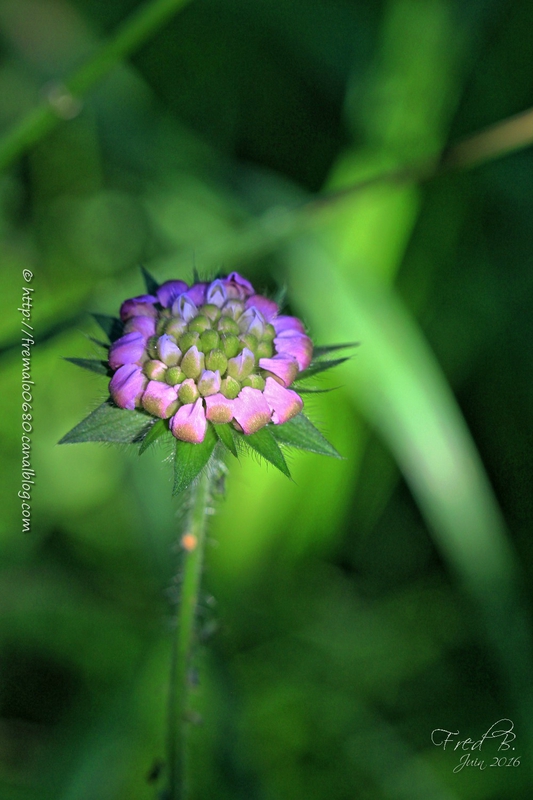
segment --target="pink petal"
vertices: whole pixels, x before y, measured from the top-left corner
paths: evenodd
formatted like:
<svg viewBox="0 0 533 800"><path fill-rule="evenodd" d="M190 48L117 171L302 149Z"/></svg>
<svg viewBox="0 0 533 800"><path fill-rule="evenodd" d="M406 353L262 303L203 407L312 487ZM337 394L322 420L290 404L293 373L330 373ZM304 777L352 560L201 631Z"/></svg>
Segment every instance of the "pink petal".
<svg viewBox="0 0 533 800"><path fill-rule="evenodd" d="M111 396L116 405L122 408L132 410L139 405L141 398L148 381L139 367L130 364L119 367L110 381L109 388Z"/></svg>
<svg viewBox="0 0 533 800"><path fill-rule="evenodd" d="M296 333L300 333L305 334L305 329L302 322L298 318L294 317L281 315L272 321L272 324L278 336L284 331L290 330Z"/></svg>
<svg viewBox="0 0 533 800"><path fill-rule="evenodd" d="M254 308L261 312L261 313L265 318L268 323L279 311L278 305L273 301L260 295L255 294L248 298L245 305L246 308Z"/></svg>
<svg viewBox="0 0 533 800"><path fill-rule="evenodd" d="M293 357L297 361L300 371L306 369L309 365L312 359L313 349L313 344L310 338L303 334L295 334L292 336L279 336L274 339L274 346L279 354Z"/></svg>
<svg viewBox="0 0 533 800"><path fill-rule="evenodd" d="M153 305L158 302L157 297L152 295L142 295L127 300L122 303L120 311L120 317L123 322L134 316L147 316L156 317L158 312Z"/></svg>
<svg viewBox="0 0 533 800"><path fill-rule="evenodd" d="M147 411L155 416L162 418L168 418L176 411L178 400L176 388L168 385L159 381L149 381L144 392L142 399L142 405Z"/></svg>
<svg viewBox="0 0 533 800"><path fill-rule="evenodd" d="M267 378L265 388L263 391L264 396L272 412L272 420L274 424L282 424L298 414L303 409L303 402L301 398L295 391L282 387L278 382L271 378Z"/></svg>
<svg viewBox="0 0 533 800"><path fill-rule="evenodd" d="M277 355L272 358L261 358L259 361L259 367L272 373L277 376L288 386L294 381L299 370L297 360L289 355Z"/></svg>
<svg viewBox="0 0 533 800"><path fill-rule="evenodd" d="M223 395L218 393L205 398L206 410L206 418L215 423L227 423L231 421L234 415L233 408L235 401L227 398Z"/></svg>
<svg viewBox="0 0 533 800"><path fill-rule="evenodd" d="M240 392L238 396L233 402L233 415L235 420L239 423L245 434L252 434L270 422L271 412L268 403L260 390L249 387L244 387Z"/></svg>
<svg viewBox="0 0 533 800"><path fill-rule="evenodd" d="M115 341L111 346L109 352L109 365L114 370L126 364L139 364L145 354L145 349L146 339L141 333L134 331L124 335Z"/></svg>
<svg viewBox="0 0 533 800"><path fill-rule="evenodd" d="M207 423L203 403L201 397L193 404L187 404L180 407L177 412L170 420L170 427L173 434L176 438L186 442L195 443L201 443L204 439L207 427Z"/></svg>
<svg viewBox="0 0 533 800"><path fill-rule="evenodd" d="M165 308L172 306L173 303L176 298L183 293L188 290L188 286L184 281L178 280L170 280L163 283L157 290L157 297L160 304Z"/></svg>

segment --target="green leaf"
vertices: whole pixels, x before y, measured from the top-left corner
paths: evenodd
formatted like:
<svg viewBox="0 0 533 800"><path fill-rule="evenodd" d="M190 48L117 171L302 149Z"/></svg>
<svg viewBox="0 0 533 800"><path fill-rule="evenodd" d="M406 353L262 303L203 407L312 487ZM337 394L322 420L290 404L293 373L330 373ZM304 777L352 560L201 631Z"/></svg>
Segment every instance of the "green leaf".
<svg viewBox="0 0 533 800"><path fill-rule="evenodd" d="M321 388L301 386L296 382L292 384L290 388L296 391L300 394L311 393L325 393L337 390L342 387Z"/></svg>
<svg viewBox="0 0 533 800"><path fill-rule="evenodd" d="M109 350L110 345L92 336L85 334L87 339L98 346L107 350Z"/></svg>
<svg viewBox="0 0 533 800"><path fill-rule="evenodd" d="M287 286L282 286L277 289L274 295L273 299L279 307L281 309L284 305L286 300L287 294Z"/></svg>
<svg viewBox="0 0 533 800"><path fill-rule="evenodd" d="M297 375L297 381L302 380L337 366L349 360L348 356L343 358L326 361L312 362L308 368Z"/></svg>
<svg viewBox="0 0 533 800"><path fill-rule="evenodd" d="M342 457L323 435L311 422L307 417L300 413L289 421L279 425L273 426L271 431L275 439L283 443L309 452L341 459Z"/></svg>
<svg viewBox="0 0 533 800"><path fill-rule="evenodd" d="M291 477L289 469L287 465L283 454L277 442L269 428L264 427L255 433L243 437L245 442L264 458L288 477Z"/></svg>
<svg viewBox="0 0 533 800"><path fill-rule="evenodd" d="M142 440L139 451L139 456L152 444L163 435L167 433L171 436L169 429L167 420L160 419L154 423Z"/></svg>
<svg viewBox="0 0 533 800"><path fill-rule="evenodd" d="M99 374L108 375L109 373L109 367L107 362L95 359L77 358L66 357L65 360L80 367Z"/></svg>
<svg viewBox="0 0 533 800"><path fill-rule="evenodd" d="M212 424L216 434L225 447L236 457L238 456L236 444L234 437L234 428L228 423Z"/></svg>
<svg viewBox="0 0 533 800"><path fill-rule="evenodd" d="M195 265L193 268L193 283L197 283L201 282L201 278Z"/></svg>
<svg viewBox="0 0 533 800"><path fill-rule="evenodd" d="M108 337L112 343L123 335L123 323L118 319L107 315L103 315L94 313L92 316Z"/></svg>
<svg viewBox="0 0 533 800"><path fill-rule="evenodd" d="M100 406L62 438L58 444L65 444L87 442L131 443L140 441L152 425L151 417L138 411L122 409L115 406L108 400Z"/></svg>
<svg viewBox="0 0 533 800"><path fill-rule="evenodd" d="M142 265L141 270L144 280L147 292L151 295L155 295L160 285L150 274Z"/></svg>
<svg viewBox="0 0 533 800"><path fill-rule="evenodd" d="M173 495L178 494L186 489L200 473L207 464L217 442L217 437L211 424L208 424L204 440L203 442L196 444L176 440Z"/></svg>
<svg viewBox="0 0 533 800"><path fill-rule="evenodd" d="M315 346L313 349L313 359L321 358L323 356L336 351L343 349L358 347L361 344L358 342L348 343L335 345L323 346Z"/></svg>

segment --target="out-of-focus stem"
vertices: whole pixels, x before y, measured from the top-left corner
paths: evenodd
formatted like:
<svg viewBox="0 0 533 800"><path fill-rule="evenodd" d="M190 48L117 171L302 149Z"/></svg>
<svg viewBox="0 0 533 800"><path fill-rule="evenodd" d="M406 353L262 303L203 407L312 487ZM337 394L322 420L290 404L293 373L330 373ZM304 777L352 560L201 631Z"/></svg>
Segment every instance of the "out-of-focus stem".
<svg viewBox="0 0 533 800"><path fill-rule="evenodd" d="M168 741L167 745L168 775L168 800L184 800L187 796L187 743L188 729L190 722L187 718L190 682L191 656L194 644L196 615L201 577L208 510L210 498L210 474L206 470L192 489L192 499L187 528L181 539L183 551L182 580L177 615L177 625L172 664L169 703Z"/></svg>

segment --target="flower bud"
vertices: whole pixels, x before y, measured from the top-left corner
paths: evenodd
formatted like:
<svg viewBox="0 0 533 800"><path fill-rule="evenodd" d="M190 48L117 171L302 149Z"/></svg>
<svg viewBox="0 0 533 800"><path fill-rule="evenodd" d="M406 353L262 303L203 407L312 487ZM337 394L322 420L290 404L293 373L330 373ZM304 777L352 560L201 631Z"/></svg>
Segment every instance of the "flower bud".
<svg viewBox="0 0 533 800"><path fill-rule="evenodd" d="M257 374L252 374L248 377L242 381L242 387L247 386L256 389L263 390L265 386L265 379L261 376Z"/></svg>
<svg viewBox="0 0 533 800"><path fill-rule="evenodd" d="M271 411L265 398L260 390L248 387L244 387L241 391L238 396L234 401L233 408L234 419L238 422L244 433L248 435L254 433L261 428L270 422L271 416Z"/></svg>
<svg viewBox="0 0 533 800"><path fill-rule="evenodd" d="M216 305L212 303L208 303L203 305L199 309L199 313L207 317L213 322L217 322L221 316L221 312L220 308Z"/></svg>
<svg viewBox="0 0 533 800"><path fill-rule="evenodd" d="M166 377L167 369L166 365L162 361L156 360L148 360L143 366L143 373L152 381L165 381Z"/></svg>
<svg viewBox="0 0 533 800"><path fill-rule="evenodd" d="M276 335L276 331L273 325L268 322L265 326L262 338L263 341L272 342Z"/></svg>
<svg viewBox="0 0 533 800"><path fill-rule="evenodd" d="M265 387L263 394L272 412L272 420L274 424L282 424L298 414L303 409L303 402L300 396L294 391L283 387L272 378L267 378Z"/></svg>
<svg viewBox="0 0 533 800"><path fill-rule="evenodd" d="M146 347L147 353L151 359L158 359L158 352L157 345L159 336L152 336L147 340Z"/></svg>
<svg viewBox="0 0 533 800"><path fill-rule="evenodd" d="M255 335L250 333L245 334L241 335L240 340L242 345L250 350L255 354L258 346L258 340Z"/></svg>
<svg viewBox="0 0 533 800"><path fill-rule="evenodd" d="M259 343L255 352L258 359L265 358L271 358L274 354L274 348L271 342L265 341L264 340Z"/></svg>
<svg viewBox="0 0 533 800"><path fill-rule="evenodd" d="M279 310L278 305L272 300L261 295L255 294L248 298L245 305L246 309L254 308L262 314L264 319L268 321L274 317L275 317Z"/></svg>
<svg viewBox="0 0 533 800"><path fill-rule="evenodd" d="M203 315L199 314L190 321L188 325L188 331L196 331L200 333L207 330L211 327L211 322L208 317Z"/></svg>
<svg viewBox="0 0 533 800"><path fill-rule="evenodd" d="M120 311L120 317L123 322L134 316L142 316L157 317L157 310L154 305L157 301L157 297L150 295L142 295L127 300L123 302Z"/></svg>
<svg viewBox="0 0 533 800"><path fill-rule="evenodd" d="M134 365L128 364L118 368L111 379L109 386L111 396L116 405L122 408L132 410L140 404L141 397L148 382L147 378L143 374L140 368Z"/></svg>
<svg viewBox="0 0 533 800"><path fill-rule="evenodd" d="M244 311L244 306L241 300L235 299L231 299L226 302L223 308L223 314L233 319L233 320L238 321L242 315Z"/></svg>
<svg viewBox="0 0 533 800"><path fill-rule="evenodd" d="M222 351L222 350L216 348L207 353L205 362L207 369L215 371L218 370L221 375L225 373L227 368L228 360Z"/></svg>
<svg viewBox="0 0 533 800"><path fill-rule="evenodd" d="M222 393L218 393L205 398L206 412L206 416L207 420L217 423L229 423L233 418L233 400L226 398Z"/></svg>
<svg viewBox="0 0 533 800"><path fill-rule="evenodd" d="M135 331L140 333L147 339L156 334L156 320L154 317L144 316L135 316L129 318L124 325L124 333L129 333Z"/></svg>
<svg viewBox="0 0 533 800"><path fill-rule="evenodd" d="M221 381L221 386L220 391L226 398L231 399L236 398L241 390L241 384L232 377L228 376Z"/></svg>
<svg viewBox="0 0 533 800"><path fill-rule="evenodd" d="M205 413L202 400L198 399L194 404L187 404L180 407L177 412L172 418L170 422L170 428L174 436L180 440L192 443L199 443L204 440L207 424Z"/></svg>
<svg viewBox="0 0 533 800"><path fill-rule="evenodd" d="M180 366L187 378L197 378L203 370L205 361L203 353L200 353L197 347L194 345L183 355Z"/></svg>
<svg viewBox="0 0 533 800"><path fill-rule="evenodd" d="M177 339L183 334L187 331L187 323L179 317L171 317L168 321L164 321L164 329L160 332L165 332L170 335Z"/></svg>
<svg viewBox="0 0 533 800"><path fill-rule="evenodd" d="M165 383L157 381L150 381L146 387L142 399L142 405L147 411L155 416L165 419L173 415L178 410L178 398L176 389Z"/></svg>
<svg viewBox="0 0 533 800"><path fill-rule="evenodd" d="M178 280L170 280L165 282L158 288L156 293L159 302L164 308L171 307L177 297L187 291L188 286L184 281Z"/></svg>
<svg viewBox="0 0 533 800"><path fill-rule="evenodd" d="M254 294L254 290L251 283L236 272L232 272L227 277L223 279L229 297L234 297L242 299L246 298Z"/></svg>
<svg viewBox="0 0 533 800"><path fill-rule="evenodd" d="M204 370L197 383L198 388L200 395L204 396L212 395L218 393L220 389L221 383L220 373L217 371Z"/></svg>
<svg viewBox="0 0 533 800"><path fill-rule="evenodd" d="M229 333L237 335L241 332L238 325L231 317L223 315L220 319L218 323L218 329L219 333Z"/></svg>
<svg viewBox="0 0 533 800"><path fill-rule="evenodd" d="M197 344L199 340L199 336L198 332L191 331L183 334L179 339L178 343L182 353L186 352L191 347Z"/></svg>
<svg viewBox="0 0 533 800"><path fill-rule="evenodd" d="M165 334L158 338L157 348L159 359L168 366L175 366L179 364L182 354L173 337L167 334Z"/></svg>
<svg viewBox="0 0 533 800"><path fill-rule="evenodd" d="M206 303L215 305L220 308L223 306L227 298L227 291L222 281L217 279L212 282L207 289L206 294Z"/></svg>
<svg viewBox="0 0 533 800"><path fill-rule="evenodd" d="M187 293L179 296L175 299L172 305L172 314L181 317L184 321L188 323L196 316L198 312L196 304L190 298Z"/></svg>
<svg viewBox="0 0 533 800"><path fill-rule="evenodd" d="M185 376L180 367L176 366L168 369L164 377L165 382L171 386L175 386L183 382L185 378Z"/></svg>
<svg viewBox="0 0 533 800"><path fill-rule="evenodd" d="M231 333L221 334L220 340L222 349L227 358L235 357L242 349L242 344L237 336Z"/></svg>
<svg viewBox="0 0 533 800"><path fill-rule="evenodd" d="M229 376L239 381L241 381L253 371L255 364L255 357L252 351L247 348L244 348L241 353L237 356L228 360L227 372Z"/></svg>
<svg viewBox="0 0 533 800"><path fill-rule="evenodd" d="M213 348L218 348L220 341L219 335L216 331L212 330L207 330L200 334L198 345L198 349L205 354L209 353Z"/></svg>
<svg viewBox="0 0 533 800"><path fill-rule="evenodd" d="M241 316L238 323L241 332L245 334L252 334L259 339L262 337L265 327L265 320L261 313L256 308L248 308Z"/></svg>
<svg viewBox="0 0 533 800"><path fill-rule="evenodd" d="M199 395L198 389L193 379L187 378L181 384L178 390L178 398L182 403L186 404L194 402L198 399Z"/></svg>
<svg viewBox="0 0 533 800"><path fill-rule="evenodd" d="M145 354L145 345L146 339L142 334L136 331L132 331L117 339L111 346L109 352L109 364L112 369L116 369L121 366L127 364L140 364Z"/></svg>

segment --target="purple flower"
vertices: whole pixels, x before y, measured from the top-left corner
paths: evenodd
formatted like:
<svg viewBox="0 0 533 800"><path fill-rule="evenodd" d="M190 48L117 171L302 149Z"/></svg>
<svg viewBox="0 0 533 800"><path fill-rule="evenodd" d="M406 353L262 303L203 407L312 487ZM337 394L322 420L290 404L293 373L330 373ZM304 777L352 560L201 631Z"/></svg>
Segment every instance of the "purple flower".
<svg viewBox="0 0 533 800"><path fill-rule="evenodd" d="M168 366L176 366L180 361L182 354L173 337L165 334L160 336L157 342L157 349L160 360Z"/></svg>
<svg viewBox="0 0 533 800"><path fill-rule="evenodd" d="M254 308L261 312L266 321L270 322L274 316L278 313L279 309L278 305L273 301L260 295L254 294L246 300L245 307L247 309Z"/></svg>
<svg viewBox="0 0 533 800"><path fill-rule="evenodd" d="M182 405L170 421L170 427L172 432L175 437L183 441L193 443L199 443L203 441L206 433L207 423L202 399L200 398L193 404Z"/></svg>
<svg viewBox="0 0 533 800"><path fill-rule="evenodd" d="M240 426L245 434L249 435L255 432L270 422L271 412L269 405L262 392L258 389L254 389L250 387L244 387L233 402L233 412L234 418Z"/></svg>
<svg viewBox="0 0 533 800"><path fill-rule="evenodd" d="M240 317L238 321L239 329L243 334L247 333L252 334L259 339L261 338L265 330L265 320L261 312L254 308L248 308Z"/></svg>
<svg viewBox="0 0 533 800"><path fill-rule="evenodd" d="M187 290L187 295L192 302L198 306L205 302L206 290L209 284L204 282L195 283L191 288Z"/></svg>
<svg viewBox="0 0 533 800"><path fill-rule="evenodd" d="M157 297L150 295L142 295L126 300L122 305L120 311L120 317L123 322L134 316L147 316L156 317L158 312L154 305L157 301Z"/></svg>
<svg viewBox="0 0 533 800"><path fill-rule="evenodd" d="M168 385L159 381L149 381L142 397L142 405L147 411L155 416L165 419L173 415L176 411L178 407L178 398L176 388Z"/></svg>
<svg viewBox="0 0 533 800"><path fill-rule="evenodd" d="M271 358L261 358L258 365L263 369L268 371L280 378L287 387L294 381L299 370L297 360L289 355L278 355Z"/></svg>
<svg viewBox="0 0 533 800"><path fill-rule="evenodd" d="M251 283L237 273L237 272L233 272L223 279L229 297L232 298L245 299L254 294L254 289Z"/></svg>
<svg viewBox="0 0 533 800"><path fill-rule="evenodd" d="M179 296L175 299L172 305L172 313L183 320L184 322L189 323L198 313L198 307L188 293Z"/></svg>
<svg viewBox="0 0 533 800"><path fill-rule="evenodd" d="M146 340L142 334L136 331L133 331L124 335L115 341L111 346L109 352L109 365L114 370L126 364L140 364L146 352L145 350Z"/></svg>
<svg viewBox="0 0 533 800"><path fill-rule="evenodd" d="M113 376L110 382L109 388L111 396L116 405L122 408L132 410L139 405L144 390L148 382L147 378L143 374L140 368L130 364L119 367Z"/></svg>
<svg viewBox="0 0 533 800"><path fill-rule="evenodd" d="M124 326L124 333L129 333L135 331L139 332L147 339L156 334L156 321L155 317L143 316L133 316L127 320Z"/></svg>
<svg viewBox="0 0 533 800"><path fill-rule="evenodd" d="M272 413L272 422L275 424L282 424L298 414L303 409L303 402L301 398L295 391L282 387L277 381L272 378L267 378L265 387L263 394Z"/></svg>
<svg viewBox="0 0 533 800"><path fill-rule="evenodd" d="M305 329L302 322L298 318L294 317L281 315L271 321L278 337L283 332L289 330L298 333L305 334Z"/></svg>
<svg viewBox="0 0 533 800"><path fill-rule="evenodd" d="M188 290L188 286L184 281L178 280L170 280L163 283L157 290L157 298L160 304L165 308L171 307L176 298Z"/></svg>
<svg viewBox="0 0 533 800"><path fill-rule="evenodd" d="M313 349L313 345L311 339L304 334L296 333L290 336L285 332L274 339L274 345L278 353L285 356L290 356L296 359L300 371L305 370L309 365L312 359Z"/></svg>
<svg viewBox="0 0 533 800"><path fill-rule="evenodd" d="M206 416L207 420L217 423L229 423L233 418L233 405L235 401L227 398L222 393L218 393L205 397L206 411Z"/></svg>

